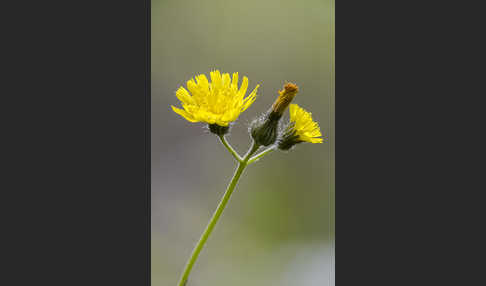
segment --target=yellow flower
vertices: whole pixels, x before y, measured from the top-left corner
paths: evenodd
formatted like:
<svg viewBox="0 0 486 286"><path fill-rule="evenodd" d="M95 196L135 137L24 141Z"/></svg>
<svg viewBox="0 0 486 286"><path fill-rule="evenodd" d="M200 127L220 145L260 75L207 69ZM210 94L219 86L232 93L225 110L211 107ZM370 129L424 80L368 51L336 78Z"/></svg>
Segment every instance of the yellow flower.
<svg viewBox="0 0 486 286"><path fill-rule="evenodd" d="M293 127L294 132L295 130L295 135L299 136L299 140L308 142L313 143L322 143L324 139L316 137L322 136L320 129L317 122L313 121L312 117L310 112L308 112L296 104L291 104L289 108L290 114L290 122L294 122Z"/></svg>
<svg viewBox="0 0 486 286"><path fill-rule="evenodd" d="M248 87L248 79L245 75L239 89L238 88L238 73L233 73L231 80L228 73L221 74L219 70L210 72L211 84L204 74L199 75L187 82L187 87L188 91L183 87L179 88L176 93L177 98L181 101L183 109L172 106L173 111L180 115L190 122L204 122L214 126L214 124L224 127L228 126L230 122L235 121L243 111L244 111L254 102L259 84L245 99L244 97Z"/></svg>
<svg viewBox="0 0 486 286"><path fill-rule="evenodd" d="M283 150L287 150L291 148L295 144L303 142L318 143L322 143L323 139L318 137L322 136L320 129L317 123L312 118L311 113L298 106L297 104L290 104L289 110L290 114L290 121L282 137L279 141L279 148Z"/></svg>

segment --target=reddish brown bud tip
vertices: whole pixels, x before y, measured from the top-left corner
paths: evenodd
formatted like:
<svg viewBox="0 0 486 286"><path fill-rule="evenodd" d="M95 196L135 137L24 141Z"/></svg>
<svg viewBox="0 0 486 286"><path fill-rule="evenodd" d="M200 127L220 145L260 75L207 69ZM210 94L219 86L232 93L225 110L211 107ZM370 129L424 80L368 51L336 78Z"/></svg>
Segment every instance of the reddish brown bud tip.
<svg viewBox="0 0 486 286"><path fill-rule="evenodd" d="M284 86L285 93L286 92L298 92L298 86L296 84L292 83L286 83Z"/></svg>
<svg viewBox="0 0 486 286"><path fill-rule="evenodd" d="M283 90L279 91L279 96L272 106L272 110L279 115L282 115L285 110L291 102L297 93L298 91L298 87L296 84L290 83L286 83Z"/></svg>

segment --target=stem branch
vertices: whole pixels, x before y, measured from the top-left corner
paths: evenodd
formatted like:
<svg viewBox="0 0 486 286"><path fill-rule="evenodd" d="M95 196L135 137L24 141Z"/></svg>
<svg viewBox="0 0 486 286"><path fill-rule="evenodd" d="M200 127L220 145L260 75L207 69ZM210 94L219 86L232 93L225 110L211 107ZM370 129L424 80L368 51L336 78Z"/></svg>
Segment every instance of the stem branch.
<svg viewBox="0 0 486 286"><path fill-rule="evenodd" d="M220 140L222 143L233 156L238 162L242 162L243 159L241 157L227 141L224 135L219 135Z"/></svg>
<svg viewBox="0 0 486 286"><path fill-rule="evenodd" d="M253 163L257 161L262 157L267 154L275 150L276 148L275 144L274 146L271 147L252 157L248 162L248 164L249 164Z"/></svg>

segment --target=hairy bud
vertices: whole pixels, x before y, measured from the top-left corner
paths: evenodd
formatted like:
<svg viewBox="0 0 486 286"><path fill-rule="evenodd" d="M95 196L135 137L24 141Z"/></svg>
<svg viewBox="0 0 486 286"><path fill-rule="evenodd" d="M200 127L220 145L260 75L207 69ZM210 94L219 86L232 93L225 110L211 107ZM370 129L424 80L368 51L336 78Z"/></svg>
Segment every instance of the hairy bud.
<svg viewBox="0 0 486 286"><path fill-rule="evenodd" d="M279 121L285 111L297 93L298 91L298 86L292 83L286 83L283 90L279 91L279 95L273 104L270 110L263 115L259 118L253 121L250 127L250 132L252 137L257 144L264 146L268 146L275 143L277 139L278 135L278 127Z"/></svg>

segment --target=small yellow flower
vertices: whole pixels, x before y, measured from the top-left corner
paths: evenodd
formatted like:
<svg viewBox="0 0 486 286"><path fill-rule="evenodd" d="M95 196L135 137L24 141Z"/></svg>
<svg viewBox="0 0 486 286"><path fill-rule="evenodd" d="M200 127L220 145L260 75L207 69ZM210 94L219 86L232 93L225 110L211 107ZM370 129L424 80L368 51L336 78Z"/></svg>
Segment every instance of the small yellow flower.
<svg viewBox="0 0 486 286"><path fill-rule="evenodd" d="M290 104L289 110L290 114L290 121L282 137L279 141L279 148L283 150L287 150L291 148L295 144L303 142L318 143L322 143L323 139L318 137L322 136L320 129L317 123L312 118L311 113L298 106L297 104Z"/></svg>
<svg viewBox="0 0 486 286"><path fill-rule="evenodd" d="M323 143L323 138L316 138L322 136L320 129L317 122L313 121L312 117L310 112L308 112L296 104L291 104L289 108L290 114L290 122L294 122L293 130L295 130L296 134L294 134L299 136L299 140L308 142L313 143Z"/></svg>
<svg viewBox="0 0 486 286"><path fill-rule="evenodd" d="M211 84L203 73L186 82L188 91L183 87L179 88L176 93L177 98L181 101L183 109L172 106L173 111L180 115L190 122L204 122L214 126L214 124L225 127L238 118L240 114L244 111L254 102L259 84L245 99L244 97L248 87L248 79L245 75L239 89L238 88L238 73L233 73L231 80L229 73L221 74L219 70L210 72Z"/></svg>

